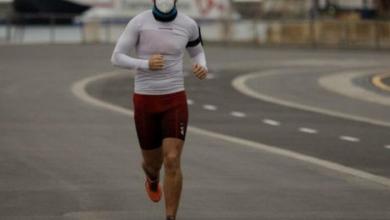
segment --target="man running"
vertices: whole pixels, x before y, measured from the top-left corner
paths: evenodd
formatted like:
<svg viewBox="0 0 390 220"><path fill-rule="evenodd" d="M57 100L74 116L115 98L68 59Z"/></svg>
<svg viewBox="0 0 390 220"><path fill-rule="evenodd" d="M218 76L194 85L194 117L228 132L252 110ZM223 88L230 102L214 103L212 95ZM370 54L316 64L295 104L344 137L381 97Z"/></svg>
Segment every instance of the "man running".
<svg viewBox="0 0 390 220"><path fill-rule="evenodd" d="M176 4L177 0L153 0L154 5L153 9L142 13L132 19L119 39L112 56L112 64L122 68L138 70L135 79L135 92L133 97L136 129L143 156L143 162L142 167L146 176L145 186L149 198L154 202L159 202L164 191L167 220L175 220L179 205L182 188L181 155L186 135L188 119L188 110L186 94L184 89L183 60L185 48L189 53L193 63L192 69L195 76L202 80L206 78L208 73L205 54L202 45L200 29L195 21L187 16L177 11ZM165 175L162 191L159 183L161 166L164 165ZM135 48L138 58L132 57L128 54Z"/></svg>

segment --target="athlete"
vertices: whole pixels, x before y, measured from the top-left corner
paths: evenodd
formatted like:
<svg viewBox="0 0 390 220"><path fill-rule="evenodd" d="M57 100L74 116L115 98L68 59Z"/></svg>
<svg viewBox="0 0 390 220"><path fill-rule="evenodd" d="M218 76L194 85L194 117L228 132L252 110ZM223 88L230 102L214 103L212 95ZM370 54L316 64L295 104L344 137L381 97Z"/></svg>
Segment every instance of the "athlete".
<svg viewBox="0 0 390 220"><path fill-rule="evenodd" d="M142 167L146 175L145 188L150 199L154 202L159 202L164 192L166 214L167 220L176 220L182 188L181 156L186 135L188 119L188 111L187 100L184 86L183 65L183 57L186 49L189 53L193 63L192 70L195 76L202 80L206 78L208 73L206 58L202 44L200 29L195 21L177 10L176 4L178 0L153 0L153 10L145 11L132 19L119 39L112 56L112 64L123 68L136 70L135 81L135 89L133 98L134 106L134 116L139 143L142 150L143 160ZM164 164L164 172L163 190L160 184L160 170ZM135 48L136 57L129 54Z"/></svg>

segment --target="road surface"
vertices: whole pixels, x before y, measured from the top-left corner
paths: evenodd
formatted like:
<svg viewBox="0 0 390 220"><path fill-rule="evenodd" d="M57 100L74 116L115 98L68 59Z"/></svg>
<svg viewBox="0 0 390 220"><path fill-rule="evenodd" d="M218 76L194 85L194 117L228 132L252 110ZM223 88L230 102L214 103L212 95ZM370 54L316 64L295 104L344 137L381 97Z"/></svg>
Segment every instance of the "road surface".
<svg viewBox="0 0 390 220"><path fill-rule="evenodd" d="M179 219L295 219L346 220L358 219L386 220L390 218L390 189L385 183L389 182L390 134L387 126L287 106L249 96L232 87L233 80L251 73L280 72L264 80L245 82L247 88L276 99L292 102L302 106L316 104L316 108L362 118L378 119L376 113L368 114L373 108L386 115L383 105L365 102L324 89L315 81L324 75L364 69L387 69L390 54L382 52L283 50L240 48L207 47L212 77L202 83L190 75L186 77L191 115L191 127L183 159L185 185ZM0 102L0 179L0 219L98 219L163 219L163 206L149 203L143 190L143 176L139 167L141 160L131 115L132 73L113 69L108 61L113 45L64 46L3 46L0 52ZM74 94L74 85L85 80L84 95L101 104L95 105ZM331 169L323 163L310 162L309 157L341 166ZM367 83L353 85L370 91L371 84ZM344 166L360 173L355 174L337 169ZM303 89L305 97L313 95L307 102L298 98ZM356 107L351 109L339 99L346 99ZM292 99L285 98L286 91L291 92ZM371 177L382 178L380 183ZM365 179L359 174L370 174ZM331 109L333 103L339 107Z"/></svg>

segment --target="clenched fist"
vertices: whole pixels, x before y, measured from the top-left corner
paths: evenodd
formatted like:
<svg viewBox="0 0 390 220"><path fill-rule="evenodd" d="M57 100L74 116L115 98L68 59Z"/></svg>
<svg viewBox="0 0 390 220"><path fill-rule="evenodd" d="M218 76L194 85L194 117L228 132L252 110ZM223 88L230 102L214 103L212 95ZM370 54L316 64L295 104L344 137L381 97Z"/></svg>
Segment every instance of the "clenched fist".
<svg viewBox="0 0 390 220"><path fill-rule="evenodd" d="M149 60L149 69L153 71L161 70L163 69L165 65L165 61L163 56L159 54L155 54L157 55L152 55Z"/></svg>
<svg viewBox="0 0 390 220"><path fill-rule="evenodd" d="M196 77L201 80L207 79L206 78L208 74L208 70L206 68L199 64L194 64L193 67L193 72Z"/></svg>

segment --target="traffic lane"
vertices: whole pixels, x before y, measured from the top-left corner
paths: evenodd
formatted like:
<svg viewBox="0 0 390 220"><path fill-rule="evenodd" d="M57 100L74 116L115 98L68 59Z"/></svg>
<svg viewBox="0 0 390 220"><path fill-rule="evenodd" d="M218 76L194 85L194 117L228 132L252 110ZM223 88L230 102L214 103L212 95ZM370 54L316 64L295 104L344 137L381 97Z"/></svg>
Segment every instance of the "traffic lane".
<svg viewBox="0 0 390 220"><path fill-rule="evenodd" d="M247 97L232 89L230 82L238 74L224 72L220 79L207 81L204 86L193 82L186 85L199 85L198 88L189 88L190 97L199 105L191 106L196 109L192 115L192 122L201 127L205 126L219 132L235 135L271 145L289 149L299 152L364 170L381 175L389 176L389 151L385 147L390 141L390 128L371 125L299 110L288 108ZM202 103L213 103L218 107L219 111L208 111L202 108ZM272 119L282 123L282 126L274 127L263 123L263 119ZM248 117L244 118L235 118L230 115L230 111L240 111L246 113ZM318 134L309 134L297 131L301 128L311 128L317 130ZM360 139L358 143L342 140L342 136L355 137ZM268 129L274 131L269 134Z"/></svg>
<svg viewBox="0 0 390 220"><path fill-rule="evenodd" d="M343 113L351 115L374 119L379 121L390 122L390 113L387 106L374 103L341 95L338 93L325 88L319 82L320 79L324 79L327 75L332 75L345 72L361 72L364 68L355 69L308 68L303 67L299 68L287 69L289 68L275 70L271 75L261 76L259 73L259 77L255 78L247 82L247 86L252 89L266 95L291 102L300 104ZM363 82L353 86L359 87L362 84L366 86ZM373 70L367 69L365 71L369 72ZM379 66L375 68L380 68ZM350 85L345 85L346 87Z"/></svg>
<svg viewBox="0 0 390 220"><path fill-rule="evenodd" d="M192 164L184 173L201 175L186 178L186 182L194 191L186 198L192 197L197 203L183 203L185 207L191 208L192 213L188 215L183 213L183 216L192 216L187 219L195 219L199 216L204 216L204 219L262 219L266 218L279 219L303 219L311 217L315 219L347 219L360 218L357 213L379 219L389 216L387 207L379 214L374 214L371 209L380 210L374 205L364 208L368 212L358 210L356 204L348 204L349 199L367 196L367 191L363 190L362 194L348 190L348 184L355 185L357 179L348 179L342 189L339 181L343 182L343 178L341 178L331 171L320 168L308 166L303 162L296 161L256 150L231 144L227 142L222 142L216 146L215 143L219 143L218 139L206 138L206 142L201 136L189 132L188 141L196 144L186 146L184 155L188 156L182 161L185 163L199 159L196 164ZM387 191L384 196L379 196L383 202L388 203ZM358 181L361 188L366 188L363 182ZM319 174L314 179L311 174ZM328 217L326 213L332 213L332 217ZM338 190L341 194L337 195ZM191 149L193 147L198 149Z"/></svg>
<svg viewBox="0 0 390 220"><path fill-rule="evenodd" d="M265 218L280 219L303 219L307 218L322 219L383 219L389 216L388 207L383 204L388 202L388 192L387 188L358 179L341 177L332 171L318 167L309 166L305 163L256 150L251 148L242 147L226 142L189 132L183 159L185 181L182 208L179 216L184 219L261 219ZM118 96L123 96L126 103L121 103L122 106L128 106L129 91L129 76L120 76L115 79L94 82L88 86L87 91L92 95L105 101L116 100ZM379 207L368 201L382 202ZM119 94L122 86L126 87L126 92Z"/></svg>
<svg viewBox="0 0 390 220"><path fill-rule="evenodd" d="M390 142L389 129L382 127L352 121L284 107L247 97L236 91L230 86L230 82L237 74L224 71L222 78L204 81L199 81L192 77L187 77L188 97L194 102L190 107L190 121L191 125L210 130L290 150L327 160L383 176L390 176L389 165L390 167L389 152L384 146ZM93 83L88 89L92 94L108 102L132 109L132 77L124 75L122 78ZM317 130L318 134L310 134L300 131L299 128L309 128ZM264 119L271 119L281 123L278 127L264 123ZM232 116L233 110L247 114L244 118ZM216 106L217 110L211 110L204 105ZM95 93L99 88L103 88L100 93ZM358 142L350 138L359 138Z"/></svg>

